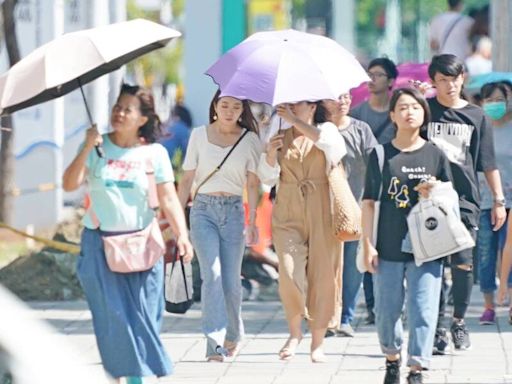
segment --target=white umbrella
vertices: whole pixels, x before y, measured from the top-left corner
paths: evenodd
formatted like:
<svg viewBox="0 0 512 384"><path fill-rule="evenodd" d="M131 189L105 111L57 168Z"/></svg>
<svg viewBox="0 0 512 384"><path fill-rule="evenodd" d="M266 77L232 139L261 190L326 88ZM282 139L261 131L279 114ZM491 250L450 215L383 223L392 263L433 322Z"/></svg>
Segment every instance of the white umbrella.
<svg viewBox="0 0 512 384"><path fill-rule="evenodd" d="M81 89L90 123L93 122L82 88L83 85L105 74L113 71L130 61L144 54L164 46L172 39L181 36L180 32L153 22L142 19L133 20L65 34L38 48L17 63L0 77L0 114L11 113L64 95L78 88Z"/></svg>

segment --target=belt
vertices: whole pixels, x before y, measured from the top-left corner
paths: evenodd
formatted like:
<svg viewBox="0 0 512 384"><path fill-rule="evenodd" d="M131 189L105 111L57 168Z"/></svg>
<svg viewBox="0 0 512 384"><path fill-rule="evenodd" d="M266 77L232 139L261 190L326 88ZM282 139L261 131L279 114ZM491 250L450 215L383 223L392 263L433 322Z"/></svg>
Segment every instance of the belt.
<svg viewBox="0 0 512 384"><path fill-rule="evenodd" d="M317 185L328 184L328 180L326 179L304 179L294 182L280 182L280 185L289 186L296 186L301 192L301 198L303 199L305 195L309 193L309 192L313 192L317 189Z"/></svg>

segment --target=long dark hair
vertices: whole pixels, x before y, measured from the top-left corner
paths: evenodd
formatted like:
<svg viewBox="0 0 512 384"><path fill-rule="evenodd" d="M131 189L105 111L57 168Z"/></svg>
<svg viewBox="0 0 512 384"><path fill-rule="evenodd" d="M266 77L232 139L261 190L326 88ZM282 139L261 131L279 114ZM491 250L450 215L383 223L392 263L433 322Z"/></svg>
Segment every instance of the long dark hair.
<svg viewBox="0 0 512 384"><path fill-rule="evenodd" d="M124 94L134 96L138 98L140 103L140 111L143 116L147 117L147 122L139 128L138 134L147 143L153 143L157 141L162 134L160 117L156 114L154 102L154 98L150 90L136 85L131 85L124 83L122 83L118 99Z"/></svg>
<svg viewBox="0 0 512 384"><path fill-rule="evenodd" d="M249 104L248 100L240 100L243 106L242 113L240 117L241 121L238 122L239 125L244 128L257 134L259 134L259 131L257 121L252 112ZM216 116L215 107L219 100L221 91L217 90L210 104L209 111L209 120L210 124L214 122Z"/></svg>
<svg viewBox="0 0 512 384"><path fill-rule="evenodd" d="M421 92L414 88L399 88L394 90L391 97L390 101L389 110L390 112L394 112L397 103L399 99L402 95L408 95L414 98L420 105L424 111L424 118L423 123L420 129L426 128L430 120L431 116L430 110L427 102L425 98ZM396 129L396 123L395 126Z"/></svg>
<svg viewBox="0 0 512 384"><path fill-rule="evenodd" d="M314 104L316 105L316 109L314 114L313 119L314 124L318 124L323 123L329 121L328 117L328 112L326 108L323 104L322 101L317 101L315 102L308 102L308 104Z"/></svg>

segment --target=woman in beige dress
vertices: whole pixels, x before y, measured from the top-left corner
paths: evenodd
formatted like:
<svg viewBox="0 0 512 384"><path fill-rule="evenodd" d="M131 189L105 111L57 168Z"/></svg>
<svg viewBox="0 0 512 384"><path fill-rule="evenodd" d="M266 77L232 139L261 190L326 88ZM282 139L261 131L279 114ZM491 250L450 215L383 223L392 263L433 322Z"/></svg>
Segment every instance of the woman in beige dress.
<svg viewBox="0 0 512 384"><path fill-rule="evenodd" d="M327 175L333 165L338 164L346 152L343 139L334 124L326 122L325 111L320 102L302 102L277 106L277 115L292 127L272 137L261 157L258 172L263 183L270 185L277 184L277 194L272 219L273 242L279 258L279 292L286 314L290 335L287 341L279 353L280 359L289 359L294 356L296 348L302 339L302 318L307 319L312 336L310 355L313 362L325 362L322 346L327 326L339 311L341 299L341 244L333 235L329 185Z"/></svg>

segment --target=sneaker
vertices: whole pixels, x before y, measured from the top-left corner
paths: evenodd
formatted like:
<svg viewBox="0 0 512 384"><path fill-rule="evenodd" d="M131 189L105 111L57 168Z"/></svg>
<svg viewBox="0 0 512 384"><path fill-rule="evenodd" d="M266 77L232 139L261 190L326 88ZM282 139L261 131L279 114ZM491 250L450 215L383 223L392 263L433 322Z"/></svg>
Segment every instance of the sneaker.
<svg viewBox="0 0 512 384"><path fill-rule="evenodd" d="M341 337L354 337L355 332L354 331L350 324L341 324L341 325L337 333Z"/></svg>
<svg viewBox="0 0 512 384"><path fill-rule="evenodd" d="M400 368L401 360L390 361L386 359L386 374L384 380L384 384L400 384Z"/></svg>
<svg viewBox="0 0 512 384"><path fill-rule="evenodd" d="M407 383L410 384L423 384L422 375L423 374L419 371L416 372L410 371L407 377Z"/></svg>
<svg viewBox="0 0 512 384"><path fill-rule="evenodd" d="M370 310L366 319L365 320L365 324L368 325L374 325L375 323L375 315L373 311L374 310Z"/></svg>
<svg viewBox="0 0 512 384"><path fill-rule="evenodd" d="M456 350L464 350L468 349L471 345L468 331L466 326L463 320L461 321L454 321L452 324L450 329L454 346Z"/></svg>
<svg viewBox="0 0 512 384"><path fill-rule="evenodd" d="M485 310L479 319L480 325L494 325L495 323L495 311L492 309L488 309L490 308L486 309Z"/></svg>
<svg viewBox="0 0 512 384"><path fill-rule="evenodd" d="M446 349L449 343L449 339L447 335L447 332L445 328L438 328L436 330L433 349L433 355L443 355L446 353Z"/></svg>

